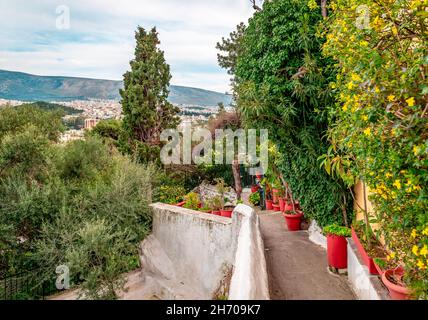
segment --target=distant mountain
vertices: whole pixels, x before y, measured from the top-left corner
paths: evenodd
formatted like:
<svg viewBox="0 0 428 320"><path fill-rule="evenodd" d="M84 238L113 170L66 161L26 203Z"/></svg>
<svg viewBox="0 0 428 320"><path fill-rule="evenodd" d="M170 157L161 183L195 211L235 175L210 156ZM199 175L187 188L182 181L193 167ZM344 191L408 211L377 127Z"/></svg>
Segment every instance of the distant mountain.
<svg viewBox="0 0 428 320"><path fill-rule="evenodd" d="M0 70L0 99L31 101L65 101L74 100L105 99L120 100L119 90L123 85L121 81L104 80L69 77L47 76L40 76L17 72ZM228 106L231 102L231 97L225 94L201 89L179 86L170 86L169 102L176 104L183 104L203 106L214 106L221 102Z"/></svg>

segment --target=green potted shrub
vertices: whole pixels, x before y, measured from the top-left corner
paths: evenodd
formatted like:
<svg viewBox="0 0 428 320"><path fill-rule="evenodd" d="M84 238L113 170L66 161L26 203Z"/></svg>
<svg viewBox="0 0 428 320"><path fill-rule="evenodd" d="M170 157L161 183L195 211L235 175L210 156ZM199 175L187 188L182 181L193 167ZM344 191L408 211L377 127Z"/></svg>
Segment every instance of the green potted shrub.
<svg viewBox="0 0 428 320"><path fill-rule="evenodd" d="M192 192L185 196L185 203L183 207L187 209L198 211L200 207L201 202L200 199L199 194Z"/></svg>
<svg viewBox="0 0 428 320"><path fill-rule="evenodd" d="M324 233L327 237L327 245L328 263L331 268L340 269L347 269L347 238L351 236L351 229L346 227L340 226L336 224L332 225L328 226L323 229Z"/></svg>
<svg viewBox="0 0 428 320"><path fill-rule="evenodd" d="M252 204L254 206L259 206L261 201L260 193L259 192L255 192L253 193L249 196L249 200L250 204Z"/></svg>
<svg viewBox="0 0 428 320"><path fill-rule="evenodd" d="M225 197L226 192L230 191L230 188L228 187L223 179L216 179L216 189L220 196L221 202L221 207L220 212L221 216L229 218L231 218L234 208L229 202L229 199Z"/></svg>

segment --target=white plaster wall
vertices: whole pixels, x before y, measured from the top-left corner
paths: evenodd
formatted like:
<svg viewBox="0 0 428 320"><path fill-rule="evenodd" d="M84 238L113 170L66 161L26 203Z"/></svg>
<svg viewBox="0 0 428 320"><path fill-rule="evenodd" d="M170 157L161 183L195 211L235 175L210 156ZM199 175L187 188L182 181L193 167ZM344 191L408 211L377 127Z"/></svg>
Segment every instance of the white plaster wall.
<svg viewBox="0 0 428 320"><path fill-rule="evenodd" d="M309 236L309 240L314 243L324 248L325 249L327 249L327 238L322 234L322 230L319 226L315 220L312 220L310 226L308 230Z"/></svg>
<svg viewBox="0 0 428 320"><path fill-rule="evenodd" d="M360 257L357 249L352 239L348 239L348 279L354 292L359 300L388 300L389 298L386 287L384 288L378 276L370 275L368 269L362 261Z"/></svg>
<svg viewBox="0 0 428 320"><path fill-rule="evenodd" d="M168 281L172 291L182 286L187 288L189 294L187 298L200 299L212 299L227 271L233 266L235 249L232 228L232 219L207 214L164 204L152 204L154 211L153 231L150 239L144 242L142 246L143 255L142 256L143 272L157 276L162 276L163 282ZM148 250L149 246L156 250ZM191 295L193 291L195 296Z"/></svg>
<svg viewBox="0 0 428 320"><path fill-rule="evenodd" d="M238 235L237 246L234 269L231 281L229 296L229 300L269 300L269 292L267 271L266 262L264 251L264 246L260 230L259 218L253 208L245 205L238 205L234 211L234 219L241 219Z"/></svg>

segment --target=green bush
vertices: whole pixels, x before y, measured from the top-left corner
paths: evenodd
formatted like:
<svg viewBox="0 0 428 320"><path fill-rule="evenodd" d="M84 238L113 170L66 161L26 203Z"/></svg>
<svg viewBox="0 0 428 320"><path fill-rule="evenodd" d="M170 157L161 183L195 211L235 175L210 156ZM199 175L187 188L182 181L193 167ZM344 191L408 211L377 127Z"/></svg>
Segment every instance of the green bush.
<svg viewBox="0 0 428 320"><path fill-rule="evenodd" d="M327 235L334 235L338 236L351 237L351 229L349 228L337 225L334 224L334 225L327 226L323 228L324 233Z"/></svg>

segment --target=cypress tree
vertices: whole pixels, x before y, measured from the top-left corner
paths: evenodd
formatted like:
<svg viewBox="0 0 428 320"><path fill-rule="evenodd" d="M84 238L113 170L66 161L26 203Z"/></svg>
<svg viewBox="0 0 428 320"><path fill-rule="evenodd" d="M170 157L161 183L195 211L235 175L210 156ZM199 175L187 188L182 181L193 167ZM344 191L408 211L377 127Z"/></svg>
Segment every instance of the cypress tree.
<svg viewBox="0 0 428 320"><path fill-rule="evenodd" d="M176 128L179 122L178 114L180 110L167 101L169 93L169 83L171 79L170 68L165 60L164 53L157 47L160 43L157 32L155 27L149 32L139 26L135 34L136 44L135 55L134 59L130 62L131 70L124 74L124 89L120 90L124 118L123 120L124 130L127 136L128 149L143 162L154 160L159 156L160 146L160 135L163 130L167 128Z"/></svg>

